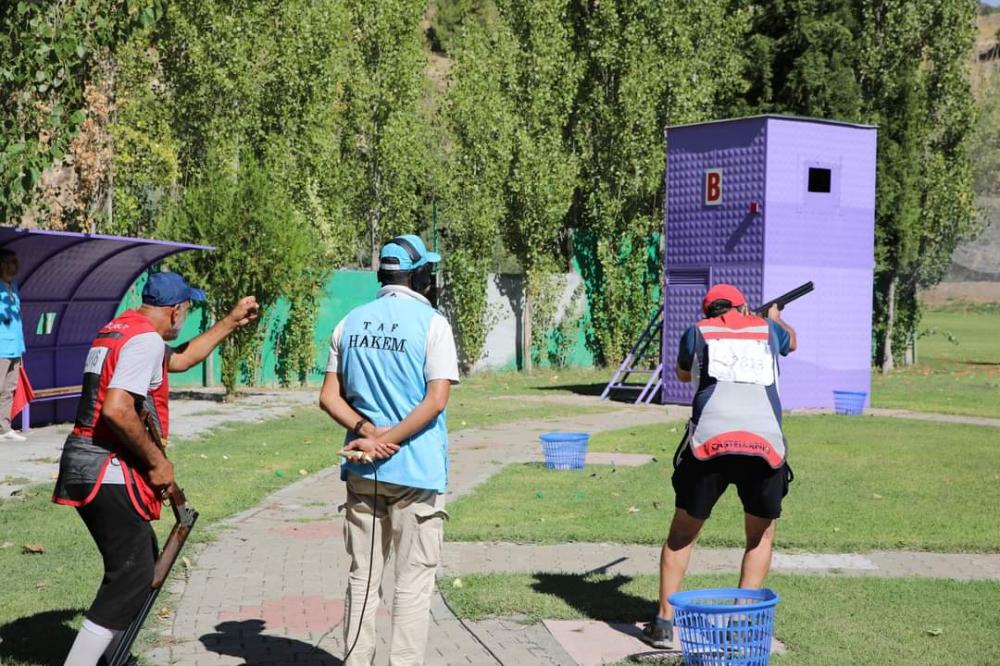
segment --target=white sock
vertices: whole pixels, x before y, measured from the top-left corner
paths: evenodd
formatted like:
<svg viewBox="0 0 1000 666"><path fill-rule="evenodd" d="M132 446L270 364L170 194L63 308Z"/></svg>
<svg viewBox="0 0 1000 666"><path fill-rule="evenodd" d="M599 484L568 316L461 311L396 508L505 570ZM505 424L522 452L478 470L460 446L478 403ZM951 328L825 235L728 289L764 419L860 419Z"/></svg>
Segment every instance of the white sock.
<svg viewBox="0 0 1000 666"><path fill-rule="evenodd" d="M113 631L92 622L88 619L84 619L79 632L67 657L64 666L95 666L100 658L104 653L114 636Z"/></svg>

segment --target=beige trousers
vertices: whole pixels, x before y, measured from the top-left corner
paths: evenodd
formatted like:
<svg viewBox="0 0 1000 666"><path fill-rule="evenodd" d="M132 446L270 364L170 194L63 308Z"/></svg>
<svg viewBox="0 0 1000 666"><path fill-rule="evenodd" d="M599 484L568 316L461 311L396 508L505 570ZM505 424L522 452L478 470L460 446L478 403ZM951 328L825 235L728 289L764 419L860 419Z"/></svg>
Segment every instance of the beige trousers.
<svg viewBox="0 0 1000 666"><path fill-rule="evenodd" d="M0 358L0 434L4 434L11 429L10 411L12 406L13 396L18 380L21 358Z"/></svg>
<svg viewBox="0 0 1000 666"><path fill-rule="evenodd" d="M347 496L345 522L345 546L351 562L345 602L344 640L346 653L357 638L357 644L343 666L369 666L375 662L375 613L381 601L381 583L385 564L391 553L395 555L395 583L391 616L390 666L423 665L429 624L429 607L443 540L443 522L448 516L443 495L433 491L380 482L373 504L374 481L349 473L347 481ZM363 619L361 614L374 538L374 559L371 563L371 579Z"/></svg>

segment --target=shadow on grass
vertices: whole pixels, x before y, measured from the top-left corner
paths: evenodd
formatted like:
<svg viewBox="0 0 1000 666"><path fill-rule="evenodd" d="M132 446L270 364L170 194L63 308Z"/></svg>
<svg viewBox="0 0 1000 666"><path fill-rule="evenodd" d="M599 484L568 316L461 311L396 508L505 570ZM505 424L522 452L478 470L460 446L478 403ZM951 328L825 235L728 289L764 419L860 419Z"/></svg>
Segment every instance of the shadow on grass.
<svg viewBox="0 0 1000 666"><path fill-rule="evenodd" d="M257 664L269 664L276 665L306 662L323 666L342 666L342 660L308 643L294 639L264 634L265 622L259 619L223 622L215 626L216 633L202 635L199 640L209 652L235 657L244 660L246 666L253 666Z"/></svg>
<svg viewBox="0 0 1000 666"><path fill-rule="evenodd" d="M530 390L543 391L554 391L569 392L577 395L594 396L600 396L607 384L606 383L545 385L530 387ZM620 398L627 400L628 396L628 392L620 391L613 392Z"/></svg>
<svg viewBox="0 0 1000 666"><path fill-rule="evenodd" d="M630 623L639 620L647 620L657 612L657 604L645 598L624 592L620 589L633 579L621 574L608 577L600 577L588 574L537 573L532 588L537 592L558 597L589 619L601 621Z"/></svg>
<svg viewBox="0 0 1000 666"><path fill-rule="evenodd" d="M63 663L76 636L76 631L70 627L70 622L83 613L85 609L63 609L46 611L12 621L0 627L0 663L57 664Z"/></svg>

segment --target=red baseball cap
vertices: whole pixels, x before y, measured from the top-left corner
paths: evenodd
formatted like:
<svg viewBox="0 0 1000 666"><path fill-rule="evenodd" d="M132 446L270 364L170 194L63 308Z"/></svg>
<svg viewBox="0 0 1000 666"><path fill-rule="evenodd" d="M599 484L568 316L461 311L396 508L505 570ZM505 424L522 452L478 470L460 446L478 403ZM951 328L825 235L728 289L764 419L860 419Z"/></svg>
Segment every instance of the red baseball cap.
<svg viewBox="0 0 1000 666"><path fill-rule="evenodd" d="M731 284L721 283L713 286L707 291L702 304L703 311L707 312L709 305L716 300L726 300L730 302L733 307L738 307L746 304L745 298L740 290Z"/></svg>

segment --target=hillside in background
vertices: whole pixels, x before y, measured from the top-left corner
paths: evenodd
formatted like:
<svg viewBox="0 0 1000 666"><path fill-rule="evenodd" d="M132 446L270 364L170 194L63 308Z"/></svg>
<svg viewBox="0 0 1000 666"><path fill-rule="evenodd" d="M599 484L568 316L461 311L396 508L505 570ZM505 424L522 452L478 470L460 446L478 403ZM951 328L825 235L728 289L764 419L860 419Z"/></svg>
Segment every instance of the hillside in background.
<svg viewBox="0 0 1000 666"><path fill-rule="evenodd" d="M997 150L999 142L996 134L1000 130L995 121L1000 115L996 108L1000 103L1000 83L997 79L997 73L1000 68L1000 45L997 40L1000 29L1000 10L978 16L978 36L971 60L971 78L985 126L981 130L991 136L983 136L977 146L978 150ZM954 253L952 268L947 278L949 282L1000 282L1000 193L980 187L977 192L977 201L988 221L988 226L976 240L959 246ZM982 169L994 165L996 161L976 159L976 164ZM989 178L979 177L977 183L989 181ZM989 118L994 118L994 123L990 123Z"/></svg>

